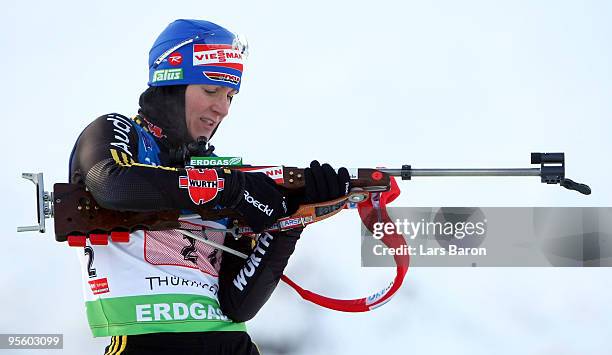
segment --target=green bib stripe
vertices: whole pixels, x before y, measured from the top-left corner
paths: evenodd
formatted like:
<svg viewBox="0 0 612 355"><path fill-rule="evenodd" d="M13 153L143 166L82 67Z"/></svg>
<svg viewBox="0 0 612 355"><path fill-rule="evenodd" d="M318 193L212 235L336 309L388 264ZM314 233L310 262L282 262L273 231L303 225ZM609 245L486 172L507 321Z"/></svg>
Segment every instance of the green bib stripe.
<svg viewBox="0 0 612 355"><path fill-rule="evenodd" d="M119 335L133 335L160 332L192 332L215 331L246 331L246 325L242 323L234 323L222 313L216 300L205 296L184 294L160 294L156 295L104 298L86 302L86 310L91 329L95 337Z"/></svg>

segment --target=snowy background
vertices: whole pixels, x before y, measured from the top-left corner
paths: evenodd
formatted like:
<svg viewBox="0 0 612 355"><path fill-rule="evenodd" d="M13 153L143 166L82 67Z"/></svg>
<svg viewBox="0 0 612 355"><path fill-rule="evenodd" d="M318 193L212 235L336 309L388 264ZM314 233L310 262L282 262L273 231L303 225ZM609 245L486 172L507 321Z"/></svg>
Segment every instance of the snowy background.
<svg viewBox="0 0 612 355"><path fill-rule="evenodd" d="M1 175L0 333L64 333L65 354L101 354L109 339L92 339L86 321L75 251L54 241L53 234L16 233L16 225L31 225L35 219L33 185L20 177L22 172L45 172L47 187L67 179L67 159L78 133L94 118L107 112L136 113L138 96L146 87L148 49L158 34L175 18L209 19L248 36L251 51L241 92L213 142L219 153L242 155L247 163L306 166L312 158L350 167L388 166L439 167L528 167L531 151L566 151L567 176L591 185L594 194L588 197L556 187L539 184L536 178L425 179L400 184L404 192L394 206L610 206L612 89L612 3L604 1L312 1L303 2L121 1L88 2L36 1L3 3L0 25L2 84L3 164ZM283 284L248 327L266 354L359 354L364 353L461 354L609 354L612 323L610 269L498 268L481 269L411 268L404 286L390 303L367 314L344 314L318 308L301 300ZM307 229L286 272L305 287L336 297L362 297L387 285L395 270L360 268L359 221L355 211L344 212L338 217Z"/></svg>

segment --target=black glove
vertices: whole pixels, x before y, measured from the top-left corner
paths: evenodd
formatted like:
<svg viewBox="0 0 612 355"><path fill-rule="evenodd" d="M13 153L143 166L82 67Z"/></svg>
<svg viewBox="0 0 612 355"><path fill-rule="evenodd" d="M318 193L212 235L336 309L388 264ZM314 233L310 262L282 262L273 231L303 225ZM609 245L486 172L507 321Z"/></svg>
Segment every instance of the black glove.
<svg viewBox="0 0 612 355"><path fill-rule="evenodd" d="M337 172L327 163L321 165L315 160L311 162L310 167L305 169L305 190L304 203L314 203L332 200L342 196L347 195L350 189L350 176L347 169L342 166Z"/></svg>
<svg viewBox="0 0 612 355"><path fill-rule="evenodd" d="M236 170L222 169L218 169L219 177L224 178L224 188L220 195L219 204L224 207L233 209L243 216L247 224L252 228L254 232L258 233L271 226L277 220L287 215L287 205L284 197L278 190L274 181L263 173L246 173Z"/></svg>

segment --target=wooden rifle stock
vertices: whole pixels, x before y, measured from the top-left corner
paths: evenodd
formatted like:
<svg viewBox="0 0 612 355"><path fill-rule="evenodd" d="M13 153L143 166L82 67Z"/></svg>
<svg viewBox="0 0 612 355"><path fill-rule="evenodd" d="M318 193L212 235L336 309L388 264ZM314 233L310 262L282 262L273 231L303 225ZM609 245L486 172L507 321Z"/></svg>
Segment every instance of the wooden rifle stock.
<svg viewBox="0 0 612 355"><path fill-rule="evenodd" d="M111 240L125 239L122 237L113 237L138 230L163 230L176 229L180 227L179 219L182 213L178 210L141 212L112 210L101 207L95 200L90 192L82 185L63 183L55 183L53 192L54 206L55 232L56 240L60 242L67 241L69 236L89 237L106 235L110 234ZM361 201L367 199L369 191L387 191L390 186L390 176L375 169L358 169L356 176L352 176L351 183L352 191L348 196L325 202L300 206L294 214L279 221L284 221L286 226L295 226L298 221L302 225L313 223L332 216L337 213L350 201ZM279 189L288 196L298 196L303 193L305 183L304 176L304 169L292 167L283 167L283 177L282 182L278 180ZM206 209L202 208L196 211L204 220L216 220L224 218L232 218L235 227L242 231L248 230L242 219L234 210L226 209ZM226 168L247 171L252 170L265 169L270 167L254 167L237 166ZM277 230L290 229L278 225Z"/></svg>

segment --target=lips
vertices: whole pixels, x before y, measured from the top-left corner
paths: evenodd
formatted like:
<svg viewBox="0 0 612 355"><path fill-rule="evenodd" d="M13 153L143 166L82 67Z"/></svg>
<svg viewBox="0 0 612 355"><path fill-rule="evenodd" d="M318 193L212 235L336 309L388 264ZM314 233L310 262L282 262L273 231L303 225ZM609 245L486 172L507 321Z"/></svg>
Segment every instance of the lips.
<svg viewBox="0 0 612 355"><path fill-rule="evenodd" d="M216 125L216 121L209 118L202 117L201 116L200 121L207 125L212 127Z"/></svg>

